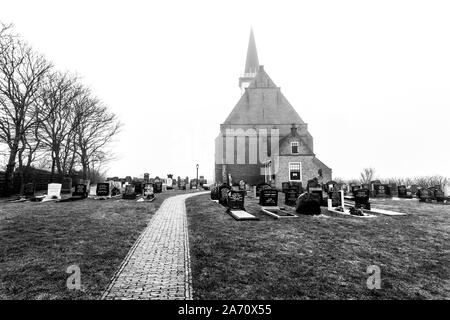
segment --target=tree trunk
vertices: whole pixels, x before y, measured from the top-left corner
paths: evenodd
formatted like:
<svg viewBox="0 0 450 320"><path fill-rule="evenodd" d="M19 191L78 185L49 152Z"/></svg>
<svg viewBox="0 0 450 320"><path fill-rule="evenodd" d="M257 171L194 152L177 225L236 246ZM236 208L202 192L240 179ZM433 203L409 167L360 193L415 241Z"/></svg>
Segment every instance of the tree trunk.
<svg viewBox="0 0 450 320"><path fill-rule="evenodd" d="M10 154L7 166L6 165L5 180L5 188L4 192L6 196L12 195L14 192L14 171L16 163L15 161L17 156L19 143L19 139L20 138L16 137L10 150Z"/></svg>

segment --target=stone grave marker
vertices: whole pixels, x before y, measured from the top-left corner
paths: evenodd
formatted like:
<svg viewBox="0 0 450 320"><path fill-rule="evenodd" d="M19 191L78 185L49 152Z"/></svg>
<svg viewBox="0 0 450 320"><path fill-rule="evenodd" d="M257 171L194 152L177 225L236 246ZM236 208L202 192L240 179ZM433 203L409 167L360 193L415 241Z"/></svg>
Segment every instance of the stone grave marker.
<svg viewBox="0 0 450 320"><path fill-rule="evenodd" d="M230 211L231 210L245 210L244 205L245 191L237 191L231 190L228 192L227 205Z"/></svg>
<svg viewBox="0 0 450 320"><path fill-rule="evenodd" d="M72 178L68 177L64 177L62 180L62 184L61 193L71 193L72 191Z"/></svg>
<svg viewBox="0 0 450 320"><path fill-rule="evenodd" d="M149 177L150 179L149 173L144 173L144 182L147 183L149 182Z"/></svg>
<svg viewBox="0 0 450 320"><path fill-rule="evenodd" d="M361 189L361 186L357 185L352 185L351 187L350 185L351 191L352 192L350 193L355 194L358 189Z"/></svg>
<svg viewBox="0 0 450 320"><path fill-rule="evenodd" d="M411 193L413 197L419 196L418 195L419 188L418 185L411 185L410 188Z"/></svg>
<svg viewBox="0 0 450 320"><path fill-rule="evenodd" d="M158 182L155 178L155 181L153 185L154 191L154 193L162 193L162 187L163 183L158 179Z"/></svg>
<svg viewBox="0 0 450 320"><path fill-rule="evenodd" d="M144 189L143 194L145 199L149 200L153 200L155 197L154 193L153 184L149 183L145 183L144 185Z"/></svg>
<svg viewBox="0 0 450 320"><path fill-rule="evenodd" d="M256 186L256 197L260 197L260 194L261 190L266 189L271 189L271 186L269 184L265 183L261 183Z"/></svg>
<svg viewBox="0 0 450 320"><path fill-rule="evenodd" d="M297 198L298 200L299 194L298 189L295 187L289 187L284 194L285 196L285 205L292 206L296 206Z"/></svg>
<svg viewBox="0 0 450 320"><path fill-rule="evenodd" d="M231 191L231 187L228 185L224 184L219 187L219 203L222 205L227 206L228 194L229 191Z"/></svg>
<svg viewBox="0 0 450 320"><path fill-rule="evenodd" d="M281 188L283 193L286 193L291 186L289 182L282 182L282 186Z"/></svg>
<svg viewBox="0 0 450 320"><path fill-rule="evenodd" d="M125 186L125 191L122 197L124 199L132 200L136 199L135 186L133 184L129 184Z"/></svg>
<svg viewBox="0 0 450 320"><path fill-rule="evenodd" d="M278 206L278 190L274 189L262 189L260 195L260 199L259 204L264 207L269 206Z"/></svg>
<svg viewBox="0 0 450 320"><path fill-rule="evenodd" d="M216 186L215 186L211 188L211 200L219 200L219 188Z"/></svg>
<svg viewBox="0 0 450 320"><path fill-rule="evenodd" d="M186 181L185 180L181 180L180 182L180 186L181 190L186 190Z"/></svg>
<svg viewBox="0 0 450 320"><path fill-rule="evenodd" d="M97 183L96 195L99 197L108 197L111 195L110 192L110 183L108 182L104 182L106 183Z"/></svg>
<svg viewBox="0 0 450 320"><path fill-rule="evenodd" d="M144 191L143 188L143 183L140 181L137 181L133 182L133 183L135 190L136 197L137 196L142 196Z"/></svg>
<svg viewBox="0 0 450 320"><path fill-rule="evenodd" d="M245 191L246 189L246 185L244 180L240 180L239 183L239 190L241 191Z"/></svg>
<svg viewBox="0 0 450 320"><path fill-rule="evenodd" d="M329 192L329 198L331 201L332 208L333 207L342 207L342 199L341 192L343 191L333 191Z"/></svg>
<svg viewBox="0 0 450 320"><path fill-rule="evenodd" d="M173 178L172 180L173 175L172 174L168 174L167 177L168 177L166 183L167 187L166 188L171 190L172 188L173 190Z"/></svg>
<svg viewBox="0 0 450 320"><path fill-rule="evenodd" d="M398 188L396 183L391 183L388 185L389 191L389 196L394 197L398 197Z"/></svg>
<svg viewBox="0 0 450 320"><path fill-rule="evenodd" d="M315 193L304 193L299 196L299 197L297 201L296 208L296 212L300 214L309 215L320 215L321 213L320 202L320 197Z"/></svg>
<svg viewBox="0 0 450 320"><path fill-rule="evenodd" d="M72 194L72 198L78 198L82 199L87 198L88 194L87 189L87 185L83 184L76 184L74 188L74 192Z"/></svg>
<svg viewBox="0 0 450 320"><path fill-rule="evenodd" d="M60 200L61 198L61 192L62 184L58 183L49 183L48 186L47 194L43 200L42 201L42 202L54 200Z"/></svg>
<svg viewBox="0 0 450 320"><path fill-rule="evenodd" d="M436 190L434 192L434 198L435 198L437 202L444 202L445 198L444 192L440 189L436 188Z"/></svg>
<svg viewBox="0 0 450 320"><path fill-rule="evenodd" d="M335 191L337 183L336 181L331 180L327 182L326 182L324 186L325 186L325 190L328 194L329 193L333 191Z"/></svg>
<svg viewBox="0 0 450 320"><path fill-rule="evenodd" d="M357 189L354 195L355 197L355 208L359 209L360 208L366 209L367 210L371 210L370 205L369 198L370 200L370 190L366 188Z"/></svg>
<svg viewBox="0 0 450 320"><path fill-rule="evenodd" d="M35 184L33 183L26 183L24 186L23 192L23 196L26 198L33 198L35 195Z"/></svg>
<svg viewBox="0 0 450 320"><path fill-rule="evenodd" d="M401 185L397 187L398 191L397 191L399 199L400 198L406 198L408 197L407 193L407 189L405 185Z"/></svg>

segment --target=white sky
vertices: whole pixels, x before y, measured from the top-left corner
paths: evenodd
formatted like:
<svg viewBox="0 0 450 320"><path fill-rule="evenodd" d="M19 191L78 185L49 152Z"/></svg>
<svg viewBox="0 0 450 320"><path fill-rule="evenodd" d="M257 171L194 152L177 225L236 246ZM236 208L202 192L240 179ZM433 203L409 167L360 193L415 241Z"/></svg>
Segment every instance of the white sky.
<svg viewBox="0 0 450 320"><path fill-rule="evenodd" d="M333 177L356 178L364 167L373 166L379 177L442 174L450 177L450 146L449 142L450 102L450 1L246 1L42 1L0 0L0 22L14 23L17 32L56 65L57 69L77 72L101 99L119 116L124 126L114 146L117 159L109 164L108 176L142 176L146 172L164 177L168 174L195 177L195 163L200 164L200 174L212 179L214 163L214 140L222 123L239 99L238 77L244 68L250 25L254 30L260 63L308 125L314 140L316 156L333 169Z"/></svg>

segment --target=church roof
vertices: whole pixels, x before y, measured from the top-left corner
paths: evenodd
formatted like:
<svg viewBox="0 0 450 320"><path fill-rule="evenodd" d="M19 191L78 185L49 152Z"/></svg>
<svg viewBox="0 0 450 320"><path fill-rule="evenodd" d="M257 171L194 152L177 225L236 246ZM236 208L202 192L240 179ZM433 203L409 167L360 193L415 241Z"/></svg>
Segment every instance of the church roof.
<svg viewBox="0 0 450 320"><path fill-rule="evenodd" d="M245 68L245 74L257 73L259 66L259 62L258 57L255 40L253 32L253 29L251 29L247 53Z"/></svg>
<svg viewBox="0 0 450 320"><path fill-rule="evenodd" d="M305 123L300 117L281 92L265 71L263 66L259 66L259 70L238 102L229 115L224 124L301 124Z"/></svg>

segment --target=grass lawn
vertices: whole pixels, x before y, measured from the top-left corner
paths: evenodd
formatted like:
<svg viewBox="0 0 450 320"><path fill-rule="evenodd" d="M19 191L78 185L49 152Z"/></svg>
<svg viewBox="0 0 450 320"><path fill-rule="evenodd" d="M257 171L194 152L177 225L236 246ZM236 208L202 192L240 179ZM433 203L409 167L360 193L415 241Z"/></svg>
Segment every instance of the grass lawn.
<svg viewBox="0 0 450 320"><path fill-rule="evenodd" d="M138 237L161 204L167 197L177 194L191 192L187 191L169 191L156 195L156 200L150 203L141 203L130 200L94 200L90 199L72 202L58 203L0 203L0 299L98 299L130 248ZM70 265L78 265L81 271L81 290L67 290L66 285L67 278L71 275L65 272Z"/></svg>
<svg viewBox="0 0 450 320"><path fill-rule="evenodd" d="M255 199L246 199L246 210L259 217L261 221L236 221L225 212L225 208L209 200L209 194L191 198L186 201L187 208L194 294L194 299L450 299L450 247L449 243L450 227L450 207L405 200L372 201L373 207L407 212L408 216L385 216L379 215L375 218L365 218L328 214L323 207L321 216L304 216L276 220L261 212ZM369 265L377 265L381 270L381 290L368 290L366 283L369 276L366 271Z"/></svg>

